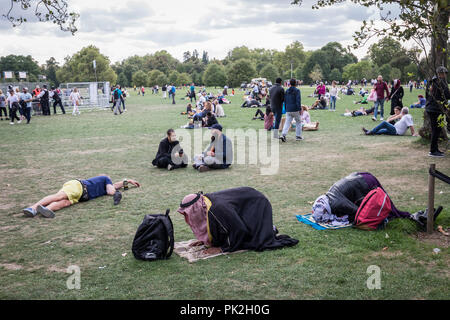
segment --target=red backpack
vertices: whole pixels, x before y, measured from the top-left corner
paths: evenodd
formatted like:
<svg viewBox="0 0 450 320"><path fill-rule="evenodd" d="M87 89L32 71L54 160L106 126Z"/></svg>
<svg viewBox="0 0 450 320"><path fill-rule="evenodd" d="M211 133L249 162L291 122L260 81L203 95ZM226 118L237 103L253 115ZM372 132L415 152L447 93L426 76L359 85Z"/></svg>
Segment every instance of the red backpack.
<svg viewBox="0 0 450 320"><path fill-rule="evenodd" d="M363 200L355 216L355 219L353 223L355 227L365 230L376 230L380 224L382 224L391 212L391 201L388 195L382 188L378 187L367 194Z"/></svg>

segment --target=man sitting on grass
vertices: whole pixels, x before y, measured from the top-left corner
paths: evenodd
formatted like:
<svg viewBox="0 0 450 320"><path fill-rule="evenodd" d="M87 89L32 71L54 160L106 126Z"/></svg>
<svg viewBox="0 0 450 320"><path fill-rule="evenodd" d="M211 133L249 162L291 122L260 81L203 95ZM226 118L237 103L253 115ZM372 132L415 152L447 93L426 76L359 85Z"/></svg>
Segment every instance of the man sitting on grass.
<svg viewBox="0 0 450 320"><path fill-rule="evenodd" d="M166 169L170 171L176 169L183 168L187 167L188 161L188 157L184 153L180 146L179 142L173 129L169 129L167 132L167 137L160 142L158 150L154 160L152 161L152 165L161 168Z"/></svg>
<svg viewBox="0 0 450 320"><path fill-rule="evenodd" d="M52 195L47 196L32 206L23 210L25 216L33 218L39 213L46 218L55 218L55 211L68 207L79 202L83 202L94 199L101 196L109 195L114 197L114 205L118 205L122 197L122 193L118 190L123 187L128 190L128 182L137 187L141 185L136 181L130 179L117 182L113 184L111 178L105 175L101 175L85 180L72 180L65 183L60 191Z"/></svg>
<svg viewBox="0 0 450 320"><path fill-rule="evenodd" d="M232 144L231 140L222 133L222 126L219 124L214 124L211 128L211 142L207 149L200 155L194 156L194 162L193 167L200 172L208 171L211 169L226 169L232 164L233 158Z"/></svg>
<svg viewBox="0 0 450 320"><path fill-rule="evenodd" d="M393 125L386 121L384 121L372 130L368 130L362 127L363 132L367 135L379 135L383 134L390 135L404 135L409 128L411 131L411 135L415 137L419 135L415 132L413 124L413 118L409 113L409 109L406 107L402 108L401 113L399 116L400 120Z"/></svg>

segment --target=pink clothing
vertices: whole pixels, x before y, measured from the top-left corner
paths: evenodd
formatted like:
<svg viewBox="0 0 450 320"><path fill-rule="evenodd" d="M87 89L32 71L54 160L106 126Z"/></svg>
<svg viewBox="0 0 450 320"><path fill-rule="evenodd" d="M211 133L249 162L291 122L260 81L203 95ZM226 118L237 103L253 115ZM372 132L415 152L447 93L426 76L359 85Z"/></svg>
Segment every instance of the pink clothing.
<svg viewBox="0 0 450 320"><path fill-rule="evenodd" d="M207 226L207 207L202 194L198 200L198 201L187 207L180 207L177 211L184 215L186 223L190 226L193 232L197 239L207 245L211 245L208 235ZM182 204L188 203L194 200L197 196L197 194L190 194L183 198Z"/></svg>
<svg viewBox="0 0 450 320"><path fill-rule="evenodd" d="M325 85L319 85L317 88L317 93L321 95L324 95L326 93L326 89Z"/></svg>
<svg viewBox="0 0 450 320"><path fill-rule="evenodd" d="M269 115L265 114L264 117L264 127L266 130L270 130L273 126L274 118L274 114L271 112Z"/></svg>

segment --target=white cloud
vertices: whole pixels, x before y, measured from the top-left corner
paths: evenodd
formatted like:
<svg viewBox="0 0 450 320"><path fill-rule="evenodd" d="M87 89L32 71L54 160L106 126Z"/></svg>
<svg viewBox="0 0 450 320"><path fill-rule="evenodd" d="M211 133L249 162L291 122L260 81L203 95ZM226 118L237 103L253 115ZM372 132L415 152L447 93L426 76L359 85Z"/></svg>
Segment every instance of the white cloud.
<svg viewBox="0 0 450 320"><path fill-rule="evenodd" d="M311 10L312 0L305 0L301 7L290 4L292 0L193 0L189 1L179 0L164 1L160 0L149 1L127 0L70 0L70 8L81 15L78 24L79 30L75 36L60 31L58 27L50 23L30 22L14 29L4 19L0 19L0 28L3 32L2 39L6 46L0 46L0 55L16 54L31 55L41 63L52 56L62 63L65 56L70 55L91 44L95 45L114 62L136 54L141 55L165 49L181 61L183 52L196 49L200 52L208 51L210 58L223 58L232 47L245 45L251 48L283 49L294 40L302 42L306 49L316 49L331 41L338 41L345 45L352 43L351 34L358 29L362 20L374 17L375 10L348 3L318 10ZM361 59L365 54L366 48L355 52Z"/></svg>

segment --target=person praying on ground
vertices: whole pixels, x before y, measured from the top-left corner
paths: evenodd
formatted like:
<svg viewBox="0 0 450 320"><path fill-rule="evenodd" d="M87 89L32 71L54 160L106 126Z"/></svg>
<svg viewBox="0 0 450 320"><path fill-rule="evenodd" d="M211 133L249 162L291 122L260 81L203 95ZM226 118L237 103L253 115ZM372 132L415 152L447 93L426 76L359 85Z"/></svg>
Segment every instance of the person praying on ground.
<svg viewBox="0 0 450 320"><path fill-rule="evenodd" d="M249 187L241 187L210 193L190 194L184 197L177 211L184 216L186 222L190 227L198 241L194 242L190 246L199 246L204 245L209 247L204 253L209 254L215 254L223 252L232 252L240 250L250 250L261 251L293 246L299 241L286 235L278 235L278 230L273 224L273 218L272 207L269 201L261 192Z"/></svg>

